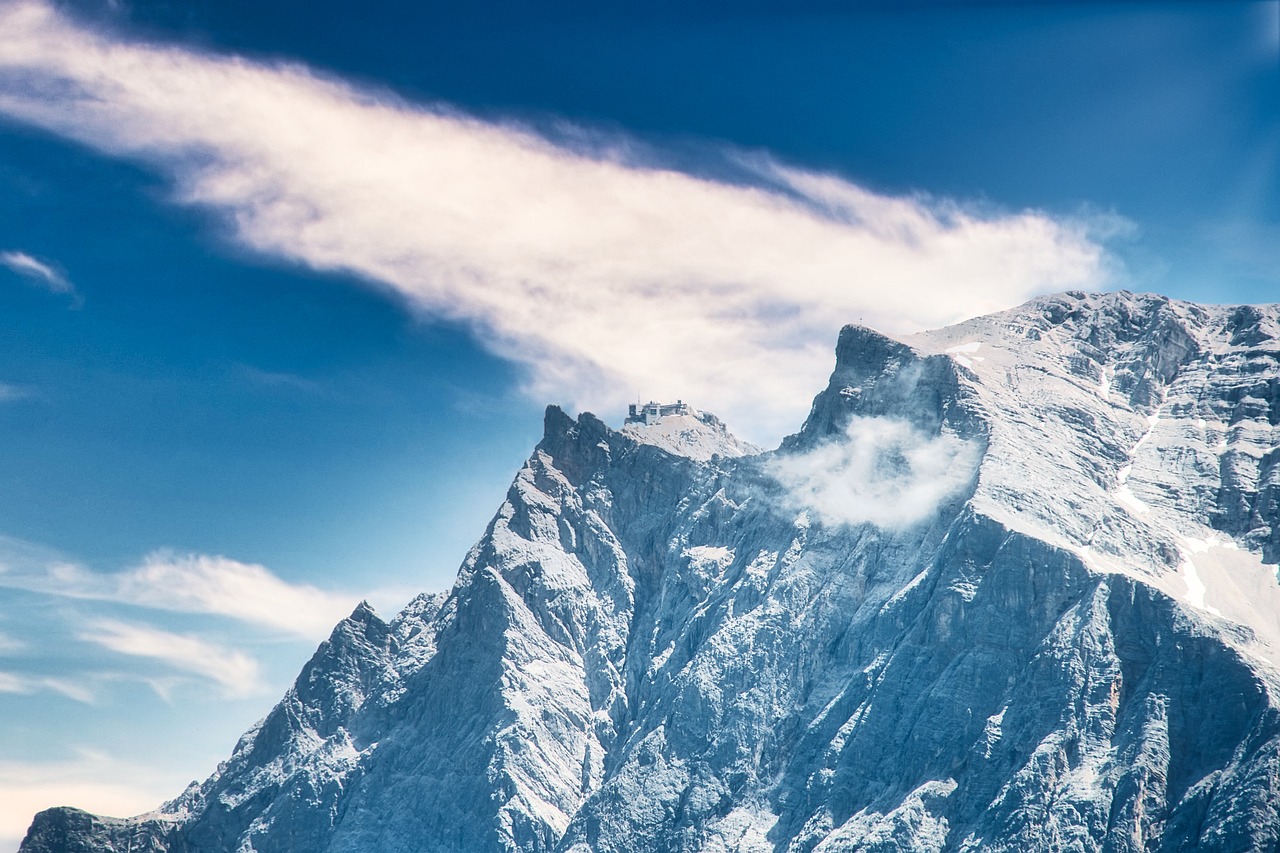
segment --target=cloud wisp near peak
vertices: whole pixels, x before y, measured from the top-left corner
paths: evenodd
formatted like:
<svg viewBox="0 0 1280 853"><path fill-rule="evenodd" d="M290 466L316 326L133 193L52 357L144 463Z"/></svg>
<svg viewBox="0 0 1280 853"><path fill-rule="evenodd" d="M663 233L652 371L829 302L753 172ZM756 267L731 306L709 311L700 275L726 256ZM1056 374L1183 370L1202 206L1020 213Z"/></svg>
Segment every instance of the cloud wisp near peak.
<svg viewBox="0 0 1280 853"><path fill-rule="evenodd" d="M611 408L636 395L685 397L730 417L754 438L774 438L805 409L804 392L828 371L830 344L841 323L857 320L891 331L915 330L1010 305L1036 292L1104 285L1108 259L1085 225L1036 212L981 214L949 202L875 194L834 175L815 174L754 157L746 181L734 183L636 161L622 144L603 148L554 143L524 127L484 121L346 84L296 64L256 62L100 32L36 0L23 0L0 8L0 114L153 168L172 181L176 202L212 210L226 223L231 240L262 255L357 277L396 294L427 315L468 324L486 347L527 367L530 393L580 406Z"/></svg>

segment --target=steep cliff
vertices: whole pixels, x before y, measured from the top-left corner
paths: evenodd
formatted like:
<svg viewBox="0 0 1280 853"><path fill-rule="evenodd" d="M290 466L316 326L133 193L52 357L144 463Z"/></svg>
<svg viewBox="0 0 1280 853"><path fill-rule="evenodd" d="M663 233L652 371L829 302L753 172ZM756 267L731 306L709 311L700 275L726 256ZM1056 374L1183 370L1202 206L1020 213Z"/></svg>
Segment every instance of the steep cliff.
<svg viewBox="0 0 1280 853"><path fill-rule="evenodd" d="M447 594L420 597L388 624L364 605L336 628L288 693L212 777L147 816L109 820L62 807L38 814L22 849L28 853L87 850L204 851L1088 851L1275 850L1280 843L1280 465L1280 307L1218 308L1125 294L1046 296L1017 309L899 340L851 326L840 334L836 368L802 428L772 453L754 453L715 422L704 432L613 430L596 418L548 408L544 436Z"/></svg>

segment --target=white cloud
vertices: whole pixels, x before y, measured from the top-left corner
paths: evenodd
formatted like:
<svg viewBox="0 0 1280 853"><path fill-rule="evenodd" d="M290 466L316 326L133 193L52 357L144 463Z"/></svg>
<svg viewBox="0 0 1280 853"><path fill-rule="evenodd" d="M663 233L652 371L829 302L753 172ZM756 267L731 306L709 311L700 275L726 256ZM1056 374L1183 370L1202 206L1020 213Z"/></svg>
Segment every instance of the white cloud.
<svg viewBox="0 0 1280 853"><path fill-rule="evenodd" d="M243 563L224 557L195 554L179 555L161 551L147 557L139 566L119 573L99 573L70 562L41 555L16 560L0 553L0 586L76 599L113 602L172 612L214 614L316 640L325 636L358 603L358 596L325 591L308 584L290 584L260 565ZM12 539L1 543L13 554Z"/></svg>
<svg viewBox="0 0 1280 853"><path fill-rule="evenodd" d="M99 645L120 654L151 659L164 663L175 669L205 678L219 685L227 697L244 697L262 692L264 687L258 662L248 655L194 636L178 634L146 626L104 619L100 619L90 624L79 636L81 640Z"/></svg>
<svg viewBox="0 0 1280 853"><path fill-rule="evenodd" d="M354 596L329 592L307 584L290 584L260 565L243 563L223 557L194 554L176 555L162 552L150 555L141 566L113 577L117 600L159 609L224 615L247 622L287 631L309 638L322 637L358 603Z"/></svg>
<svg viewBox="0 0 1280 853"><path fill-rule="evenodd" d="M822 444L804 453L774 457L768 471L786 488L795 507L813 511L823 521L830 524L871 524L888 528L903 528L925 519L943 501L971 483L981 456L979 444L948 434L933 436L918 429L907 421L881 417L855 418L848 425L846 438Z"/></svg>
<svg viewBox="0 0 1280 853"><path fill-rule="evenodd" d="M194 681L186 668L182 674L167 674L161 675L113 670L82 670L71 676L63 677L41 674L0 671L0 694L22 695L55 694L86 705L97 705L108 688L114 684L144 685L166 703L172 703L176 689ZM35 663L48 667L50 661L44 660ZM64 664L54 664L64 671L69 668ZM21 648L28 649L31 645L23 643Z"/></svg>
<svg viewBox="0 0 1280 853"><path fill-rule="evenodd" d="M13 736L0 757L0 852L14 849L35 811L66 803L101 814L128 815L143 811L179 792L192 775L203 775L240 731L261 714L261 700L284 689L314 642L354 605L354 596L345 599L283 582L263 568L214 557L155 554L128 571L111 574L91 572L56 551L0 535L0 583L10 604L0 637L0 679L0 698L20 717L9 720ZM157 610L218 614L273 629L264 640L259 632L238 630L223 637L201 634L211 620L199 620L197 627L142 623L120 615L127 605L142 608L143 618L196 623L195 619L159 616ZM111 742L137 756L152 752L146 768L88 754L69 762L61 760L78 730L88 741ZM77 727L72 721L108 716L128 717L136 713L148 718L187 721L172 732ZM15 589L56 598L42 602L14 594ZM174 707L159 710L150 692ZM32 757L27 763L12 760L18 753ZM96 707L78 709L67 698Z"/></svg>
<svg viewBox="0 0 1280 853"><path fill-rule="evenodd" d="M839 178L786 168L763 158L735 160L742 183L721 182L641 163L633 143L559 146L521 127L488 123L343 84L296 65L262 63L146 44L94 32L35 0L0 8L0 114L73 138L109 154L141 161L171 176L179 201L220 212L234 240L259 252L319 269L350 272L399 295L425 313L468 323L491 350L529 366L531 394L606 411L636 395L688 398L727 417L756 439L772 438L796 422L829 369L837 329L852 320L896 331L936 325L1013 304L1038 291L1101 286L1107 259L1083 226L1038 213L980 214L946 202L876 195Z"/></svg>
<svg viewBox="0 0 1280 853"><path fill-rule="evenodd" d="M73 805L100 815L127 816L142 813L178 793L185 782L176 774L120 760L99 752L84 751L70 760L29 762L17 761L0 761L0 850L16 850L36 812L59 805Z"/></svg>
<svg viewBox="0 0 1280 853"><path fill-rule="evenodd" d="M34 676L0 671L0 693L28 695L46 691L56 693L86 704L95 704L96 694L86 682L48 676Z"/></svg>
<svg viewBox="0 0 1280 853"><path fill-rule="evenodd" d="M28 254L18 251L0 251L0 265L14 273L55 293L75 294L74 288L63 274L50 265Z"/></svg>

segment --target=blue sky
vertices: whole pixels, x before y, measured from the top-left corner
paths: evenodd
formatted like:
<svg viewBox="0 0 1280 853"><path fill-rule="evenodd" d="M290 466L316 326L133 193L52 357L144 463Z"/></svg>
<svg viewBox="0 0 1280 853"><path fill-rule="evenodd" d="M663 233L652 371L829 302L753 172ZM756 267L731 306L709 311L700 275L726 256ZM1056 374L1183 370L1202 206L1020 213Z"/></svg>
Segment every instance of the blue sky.
<svg viewBox="0 0 1280 853"><path fill-rule="evenodd" d="M720 413L743 435L767 444L798 425L827 371L838 325L855 320L901 332L946 323L1053 290L1129 288L1215 303L1280 300L1280 3L764 3L550 4L401 3L89 2L3 1L0 12L0 475L0 803L0 849L14 846L31 809L65 802L115 813L143 810L209 772L243 730L265 712L334 621L364 596L387 613L419 590L444 588L540 433L542 406L552 401L618 421L627 399L680 396Z"/></svg>

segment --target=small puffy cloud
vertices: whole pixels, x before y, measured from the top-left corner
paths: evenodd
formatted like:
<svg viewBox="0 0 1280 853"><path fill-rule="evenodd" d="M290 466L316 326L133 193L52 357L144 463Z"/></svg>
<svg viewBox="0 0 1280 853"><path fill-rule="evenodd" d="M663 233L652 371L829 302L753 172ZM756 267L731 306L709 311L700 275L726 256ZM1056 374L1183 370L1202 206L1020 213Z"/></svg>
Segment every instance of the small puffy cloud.
<svg viewBox="0 0 1280 853"><path fill-rule="evenodd" d="M29 281L55 293L74 295L75 289L65 275L49 264L21 251L0 251L0 265Z"/></svg>
<svg viewBox="0 0 1280 853"><path fill-rule="evenodd" d="M112 573L95 572L71 562L44 559L28 560L6 565L0 560L0 585L67 598L111 602L164 611L218 615L312 639L321 638L358 603L359 596L325 591L311 585L288 583L261 565L244 563L224 557L195 554L179 555L158 551L130 570Z"/></svg>
<svg viewBox="0 0 1280 853"><path fill-rule="evenodd" d="M226 697L241 697L261 693L264 687L258 662L248 655L195 636L174 633L147 626L104 619L90 624L79 636L81 640L96 644L119 654L150 659L166 664L174 669L207 679L219 685Z"/></svg>
<svg viewBox="0 0 1280 853"><path fill-rule="evenodd" d="M826 524L871 524L886 528L903 528L924 520L944 501L971 483L976 473L981 451L979 444L950 434L930 435L904 420L880 417L852 419L842 440L824 443L804 453L776 456L769 464L769 471L787 490L787 499L800 509L811 511Z"/></svg>
<svg viewBox="0 0 1280 853"><path fill-rule="evenodd" d="M830 368L832 346L842 323L858 320L887 330L915 330L1010 306L1038 292L1105 285L1107 257L1088 225L1030 210L995 214L936 199L879 195L842 179L724 150L705 174L663 166L664 155L624 138L602 139L575 128L551 139L526 127L477 120L440 106L418 105L328 78L296 64L263 63L106 36L36 0L0 4L0 115L49 130L109 154L144 163L172 179L179 202L210 209L222 218L232 239L256 252L321 270L352 274L402 298L425 314L468 324L491 351L528 367L528 392L579 407L618 409L636 395L689 399L726 417L752 439L768 442L795 424Z"/></svg>

